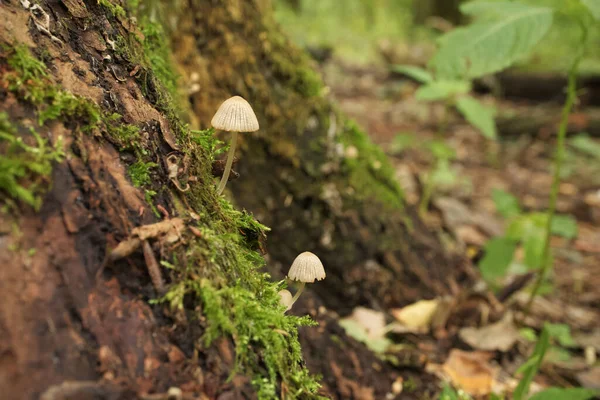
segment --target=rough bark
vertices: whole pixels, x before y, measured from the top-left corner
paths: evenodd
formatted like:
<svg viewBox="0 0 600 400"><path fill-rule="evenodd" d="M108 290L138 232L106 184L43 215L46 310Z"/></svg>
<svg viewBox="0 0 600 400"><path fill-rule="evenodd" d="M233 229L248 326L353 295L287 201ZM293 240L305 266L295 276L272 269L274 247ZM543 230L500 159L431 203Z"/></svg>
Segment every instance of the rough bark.
<svg viewBox="0 0 600 400"><path fill-rule="evenodd" d="M450 284L464 278L462 265L446 256L435 238L403 203L402 194L393 177L392 168L379 149L372 145L362 132L335 109L327 97L325 87L312 70L311 62L284 37L267 12L261 12L253 1L220 0L216 2L185 1L178 13L177 28L172 44L187 86L197 83L199 90L190 95L196 125L206 127L219 103L231 95L240 95L250 101L258 115L261 129L258 133L243 135L237 170L242 176L228 186L237 202L273 229L268 238L269 255L281 265L280 276L284 276L293 258L302 251L309 250L319 255L327 268L328 279L311 286L328 306L344 314L360 303L376 307L399 306L419 299L448 293Z"/></svg>

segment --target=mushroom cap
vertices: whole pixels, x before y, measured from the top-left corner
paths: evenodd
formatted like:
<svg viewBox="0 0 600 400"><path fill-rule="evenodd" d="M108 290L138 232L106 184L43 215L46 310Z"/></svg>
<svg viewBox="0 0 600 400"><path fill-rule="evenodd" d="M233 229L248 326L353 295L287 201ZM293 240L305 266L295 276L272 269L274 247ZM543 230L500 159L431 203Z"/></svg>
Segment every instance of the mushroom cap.
<svg viewBox="0 0 600 400"><path fill-rule="evenodd" d="M234 96L224 101L216 112L211 121L213 127L224 131L235 132L253 132L259 130L259 124L256 116L251 106L246 100L239 96Z"/></svg>
<svg viewBox="0 0 600 400"><path fill-rule="evenodd" d="M308 283L312 283L316 280L321 280L325 278L326 274L323 265L318 257L314 254L310 252L304 252L299 254L293 262L288 273L288 278L292 280Z"/></svg>

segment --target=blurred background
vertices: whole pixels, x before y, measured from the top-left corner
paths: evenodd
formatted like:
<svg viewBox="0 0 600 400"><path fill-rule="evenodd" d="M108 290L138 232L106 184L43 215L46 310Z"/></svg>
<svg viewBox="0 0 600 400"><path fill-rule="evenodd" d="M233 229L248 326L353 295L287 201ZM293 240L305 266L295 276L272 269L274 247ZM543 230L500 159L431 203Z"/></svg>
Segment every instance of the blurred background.
<svg viewBox="0 0 600 400"><path fill-rule="evenodd" d="M435 41L441 34L469 21L459 10L460 4L468 2L464 0L309 0L273 0L276 17L290 37L298 44L311 50L318 59L332 55L339 59L354 65L401 63L412 63L424 66L435 50ZM577 25L563 15L557 13L551 30L529 58L518 63L516 67L520 70L541 71L567 71L575 44L579 39L580 33ZM580 66L581 73L597 73L600 69L600 54L590 51ZM572 7L573 1L555 0L525 0L520 3L561 8ZM591 32L592 42L598 43L599 33L597 29Z"/></svg>

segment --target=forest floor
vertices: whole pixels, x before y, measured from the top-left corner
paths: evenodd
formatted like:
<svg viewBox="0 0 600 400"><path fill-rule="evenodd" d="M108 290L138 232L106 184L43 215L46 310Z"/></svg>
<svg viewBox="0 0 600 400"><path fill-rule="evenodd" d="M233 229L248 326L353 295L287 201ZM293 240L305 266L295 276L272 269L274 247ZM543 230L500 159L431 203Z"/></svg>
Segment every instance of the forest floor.
<svg viewBox="0 0 600 400"><path fill-rule="evenodd" d="M550 285L545 286L543 296L537 298L528 316L523 313L533 275L524 265L524 249L519 245L511 266L498 282L494 296L486 295L485 285L466 288L456 286L454 298L420 302L407 308L381 312L359 308L342 322L348 333L364 341L378 354L392 363L406 367L405 363L389 355L406 354L407 349L415 350L418 360L410 368L437 375L474 396L487 396L491 392L512 392L518 383L516 371L530 356L544 321L552 323L551 344L540 373L531 388L536 391L549 386L599 388L600 364L595 360L600 348L600 171L600 140L573 134L567 141L568 147L558 201L558 214L576 217L577 230L566 237L553 236L551 243L555 264ZM509 222L497 211L493 196L498 189L517 197L523 216L546 210L552 177L552 159L555 143L554 136L548 129L504 137L501 130L497 142L488 141L456 114L450 114L443 139L454 151L445 183L434 188L430 205L424 217L433 232L437 232L449 251L461 253L478 265L490 239L503 236ZM409 203L418 206L426 177L436 161L424 144L441 137L437 131L443 117L443 105L420 103L413 97L417 84L376 67L350 67L336 59L322 65L325 80L340 108L369 133L373 141L382 146L394 164ZM554 110L560 115L560 103L533 104L530 100L510 101L488 98L498 109L517 108L524 110L542 108ZM391 392L408 394L415 384L401 375ZM431 318L410 317L411 311ZM451 319L438 318L440 314L453 315ZM394 323L385 325L391 316L397 317Z"/></svg>

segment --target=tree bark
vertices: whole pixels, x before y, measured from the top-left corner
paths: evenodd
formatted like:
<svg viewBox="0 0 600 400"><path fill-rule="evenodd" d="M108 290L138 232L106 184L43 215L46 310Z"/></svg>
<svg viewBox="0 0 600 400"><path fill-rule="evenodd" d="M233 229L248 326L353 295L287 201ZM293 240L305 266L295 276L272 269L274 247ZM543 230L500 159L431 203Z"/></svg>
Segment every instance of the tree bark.
<svg viewBox="0 0 600 400"><path fill-rule="evenodd" d="M311 286L328 307L347 314L355 305L366 304L376 308L400 306L426 297L447 294L451 283L465 279L465 269L458 260L449 260L436 239L404 204L401 191L394 179L392 168L383 154L356 126L337 111L328 98L320 77L313 72L311 61L285 38L268 13L258 14L255 3L221 0L216 3L189 1L178 11L177 30L171 42L186 86L197 84L200 90L190 95L195 125L206 127L220 102L232 95L240 95L252 103L262 128L256 133L242 135L237 170L242 176L228 186L236 201L272 229L268 239L269 256L280 265L278 276L284 276L294 257L302 251L312 251L323 260L328 276L326 280Z"/></svg>

